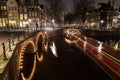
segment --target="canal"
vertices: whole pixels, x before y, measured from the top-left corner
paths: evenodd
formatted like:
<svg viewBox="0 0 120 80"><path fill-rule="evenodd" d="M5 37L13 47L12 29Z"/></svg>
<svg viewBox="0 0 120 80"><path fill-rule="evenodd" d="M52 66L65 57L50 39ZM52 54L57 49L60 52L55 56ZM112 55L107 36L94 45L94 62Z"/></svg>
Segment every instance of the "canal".
<svg viewBox="0 0 120 80"><path fill-rule="evenodd" d="M37 64L37 66L34 78L33 80L112 80L105 72L94 63L92 59L91 59L80 50L78 48L77 49L75 45L67 43L62 35L56 35L56 33L51 33L55 35L49 36L49 44L48 51L43 53L43 60Z"/></svg>

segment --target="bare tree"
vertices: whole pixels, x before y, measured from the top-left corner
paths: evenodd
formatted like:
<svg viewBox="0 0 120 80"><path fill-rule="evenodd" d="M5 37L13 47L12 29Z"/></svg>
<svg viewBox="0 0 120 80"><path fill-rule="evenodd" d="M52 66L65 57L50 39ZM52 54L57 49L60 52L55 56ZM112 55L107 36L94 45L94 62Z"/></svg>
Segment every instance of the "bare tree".
<svg viewBox="0 0 120 80"><path fill-rule="evenodd" d="M81 20L83 24L85 22L86 18L87 11L88 13L92 8L92 7L95 3L95 1L93 0L75 0L74 3L74 10L75 16Z"/></svg>
<svg viewBox="0 0 120 80"><path fill-rule="evenodd" d="M52 17L58 22L61 22L63 17L64 17L65 4L63 0L45 0L47 5L48 5L49 8L51 13L52 13Z"/></svg>

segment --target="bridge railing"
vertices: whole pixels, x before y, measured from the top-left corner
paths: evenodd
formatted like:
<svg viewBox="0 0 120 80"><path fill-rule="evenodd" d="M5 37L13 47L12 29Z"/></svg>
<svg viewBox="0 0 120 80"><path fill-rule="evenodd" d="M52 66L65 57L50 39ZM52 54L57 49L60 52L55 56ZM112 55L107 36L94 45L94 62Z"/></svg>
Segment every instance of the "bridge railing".
<svg viewBox="0 0 120 80"><path fill-rule="evenodd" d="M15 49L16 44L23 40L27 38L33 34L35 33L35 31L31 31L27 30L26 32L23 28L23 31L11 32L11 36L4 41L0 43L0 74L1 74L5 67L5 65L7 65L8 60L11 58L13 50Z"/></svg>

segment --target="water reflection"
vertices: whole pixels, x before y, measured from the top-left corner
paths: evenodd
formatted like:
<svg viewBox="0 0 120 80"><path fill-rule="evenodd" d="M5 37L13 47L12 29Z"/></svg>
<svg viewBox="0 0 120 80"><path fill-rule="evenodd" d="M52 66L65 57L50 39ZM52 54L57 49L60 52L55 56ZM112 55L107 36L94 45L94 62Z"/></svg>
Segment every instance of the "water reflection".
<svg viewBox="0 0 120 80"><path fill-rule="evenodd" d="M112 47L116 50L120 50L120 40L108 40L104 42L106 44Z"/></svg>
<svg viewBox="0 0 120 80"><path fill-rule="evenodd" d="M102 44L104 43L100 42L99 41L98 52L101 53L102 49Z"/></svg>
<svg viewBox="0 0 120 80"><path fill-rule="evenodd" d="M51 43L50 48L52 52L55 57L58 57L57 52L57 50L54 42L52 42L52 45Z"/></svg>

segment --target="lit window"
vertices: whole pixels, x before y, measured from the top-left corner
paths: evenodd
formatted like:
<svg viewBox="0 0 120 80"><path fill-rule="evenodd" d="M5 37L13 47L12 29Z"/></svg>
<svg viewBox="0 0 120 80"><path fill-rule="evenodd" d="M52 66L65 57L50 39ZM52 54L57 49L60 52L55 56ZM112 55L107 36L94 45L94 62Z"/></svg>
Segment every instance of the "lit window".
<svg viewBox="0 0 120 80"><path fill-rule="evenodd" d="M24 19L27 20L28 18L28 14L24 14Z"/></svg>
<svg viewBox="0 0 120 80"><path fill-rule="evenodd" d="M11 17L12 15L12 13L7 14Z"/></svg>
<svg viewBox="0 0 120 80"><path fill-rule="evenodd" d="M5 26L5 18L1 18L3 19L3 26Z"/></svg>
<svg viewBox="0 0 120 80"><path fill-rule="evenodd" d="M4 10L7 10L6 6L4 6Z"/></svg>
<svg viewBox="0 0 120 80"><path fill-rule="evenodd" d="M20 14L20 19L23 20L23 14Z"/></svg>
<svg viewBox="0 0 120 80"><path fill-rule="evenodd" d="M120 18L120 15L117 17Z"/></svg>

